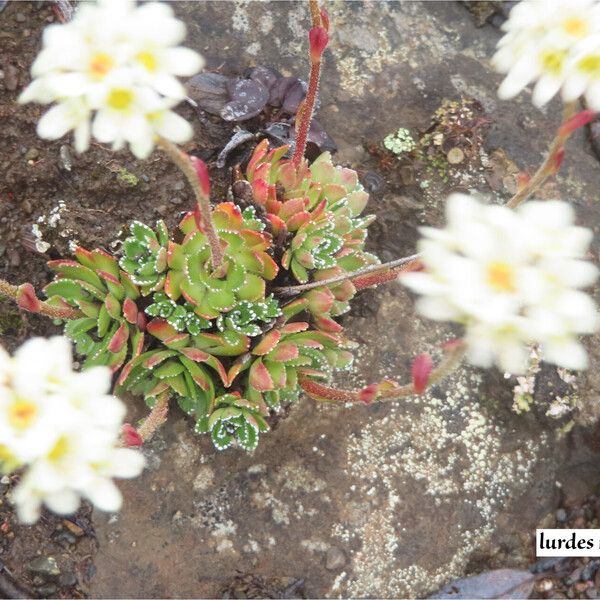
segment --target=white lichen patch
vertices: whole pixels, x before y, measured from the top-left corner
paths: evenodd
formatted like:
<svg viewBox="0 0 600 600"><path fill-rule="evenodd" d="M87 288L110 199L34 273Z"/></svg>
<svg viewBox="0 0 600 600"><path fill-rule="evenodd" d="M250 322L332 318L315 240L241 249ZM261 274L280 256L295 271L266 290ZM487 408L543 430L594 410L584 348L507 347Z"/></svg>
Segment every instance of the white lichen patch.
<svg viewBox="0 0 600 600"><path fill-rule="evenodd" d="M362 522L349 513L332 528L332 535L348 545L358 542L360 549L354 553L344 584L336 580L330 589L330 594L351 597L412 597L426 595L454 577L460 576L474 551L485 547L494 531L498 517L510 500L525 492L530 484L542 450L549 442L548 434L541 433L534 440L523 435L509 452L503 448L503 440L507 435L518 436L517 432L509 431L482 408L480 397L481 376L467 369L456 372L444 386L447 391L443 399L428 394L403 400L403 405L394 406L383 419L367 422L361 432L352 435L347 446L347 473L354 483L348 494L354 501L363 500L371 505ZM426 537L420 542L432 545L425 555L415 556L411 549L418 536ZM434 546L439 543L436 527L443 538L443 550ZM420 519L426 514L428 525L423 529Z"/></svg>
<svg viewBox="0 0 600 600"><path fill-rule="evenodd" d="M246 33L249 28L249 20L247 12L247 7L249 3L249 0L235 0L234 7L234 11L232 17L232 26L234 30L242 33Z"/></svg>

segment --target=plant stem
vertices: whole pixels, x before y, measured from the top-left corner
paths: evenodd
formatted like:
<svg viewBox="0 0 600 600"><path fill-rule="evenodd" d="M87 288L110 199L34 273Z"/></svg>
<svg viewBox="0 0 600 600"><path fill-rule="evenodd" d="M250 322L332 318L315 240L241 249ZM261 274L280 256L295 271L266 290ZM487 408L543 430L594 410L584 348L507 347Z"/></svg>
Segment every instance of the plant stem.
<svg viewBox="0 0 600 600"><path fill-rule="evenodd" d="M318 0L309 0L309 6L312 22L312 27L317 27L321 26L321 18Z"/></svg>
<svg viewBox="0 0 600 600"><path fill-rule="evenodd" d="M302 112L297 134L296 143L293 159L292 159L297 168L304 156L306 147L308 134L313 114L315 101L317 95L320 76L321 65L321 61L311 64L308 89L306 98L302 107Z"/></svg>
<svg viewBox="0 0 600 600"><path fill-rule="evenodd" d="M303 158L306 149L307 139L313 115L315 102L317 97L321 68L321 58L316 63L311 59L311 64L307 94L301 109L300 120L297 129L296 144L292 160L295 166L298 167ZM309 0L309 5L313 27L321 27L321 19L318 0Z"/></svg>
<svg viewBox="0 0 600 600"><path fill-rule="evenodd" d="M164 393L158 397L156 402L150 413L144 420L141 426L136 430L144 442L148 441L166 420L167 419L169 404L169 393Z"/></svg>
<svg viewBox="0 0 600 600"><path fill-rule="evenodd" d="M208 239L213 270L217 270L222 264L224 255L220 240L214 225L211 214L211 206L209 196L203 192L197 174L192 164L188 155L180 150L175 144L163 138L159 138L158 144L163 150L174 164L181 170L189 182L194 192L202 221L203 226Z"/></svg>
<svg viewBox="0 0 600 600"><path fill-rule="evenodd" d="M322 401L345 402L364 402L360 397L360 391L350 390L340 390L323 385L306 378L301 378L298 384L310 395L315 394L322 397ZM460 365L466 350L465 344L460 343L447 351L444 357L438 366L432 370L428 378L427 387L434 385L442 381ZM388 401L412 395L416 393L412 382L404 385L391 385L378 392L375 400L380 401Z"/></svg>
<svg viewBox="0 0 600 600"><path fill-rule="evenodd" d="M79 318L83 315L78 309L67 307L62 308L53 306L36 298L36 310L27 309L25 306L19 305L23 309L33 313L38 313L53 319L63 319L70 320ZM13 285L4 280L0 279L0 294L9 298L18 303L18 299L20 291L19 286Z"/></svg>
<svg viewBox="0 0 600 600"><path fill-rule="evenodd" d="M550 176L557 172L556 163L559 154L563 148L564 144L572 134L572 131L566 132L562 129L566 122L573 117L577 110L577 102L565 103L563 111L563 120L552 142L548 155L542 164L531 178L507 203L508 208L515 208L537 191L546 180Z"/></svg>
<svg viewBox="0 0 600 600"><path fill-rule="evenodd" d="M279 287L273 288L273 292L283 296L292 296L308 290L361 277L365 275L388 270L395 270L402 266L404 271L418 261L420 254L415 254L382 264L371 265L355 271L332 277L328 279L313 282L296 286Z"/></svg>

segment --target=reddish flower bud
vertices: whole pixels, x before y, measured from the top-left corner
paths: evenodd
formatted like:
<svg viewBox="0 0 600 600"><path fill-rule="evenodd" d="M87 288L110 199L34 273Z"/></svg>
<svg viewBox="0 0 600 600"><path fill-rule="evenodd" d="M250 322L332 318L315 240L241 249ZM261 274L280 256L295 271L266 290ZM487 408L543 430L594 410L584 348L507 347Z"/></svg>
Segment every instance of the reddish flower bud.
<svg viewBox="0 0 600 600"><path fill-rule="evenodd" d="M558 172L563 161L565 153L564 147L562 147L553 155L552 160L552 168L554 172Z"/></svg>
<svg viewBox="0 0 600 600"><path fill-rule="evenodd" d="M531 176L527 173L522 173L524 172L520 173L516 176L517 187L519 191L525 188L529 183L531 179Z"/></svg>
<svg viewBox="0 0 600 600"><path fill-rule="evenodd" d="M16 299L19 307L31 312L39 312L41 305L40 301L37 297L33 286L29 283L24 283L18 289Z"/></svg>
<svg viewBox="0 0 600 600"><path fill-rule="evenodd" d="M129 447L134 446L140 446L143 444L143 440L138 432L132 425L128 423L123 423L121 432L124 445Z"/></svg>
<svg viewBox="0 0 600 600"><path fill-rule="evenodd" d="M321 57L329 41L327 30L323 27L313 27L309 33L309 40L311 61L314 63L318 63L321 61Z"/></svg>
<svg viewBox="0 0 600 600"><path fill-rule="evenodd" d="M210 181L207 167L205 163L200 159L190 155L190 159L195 169L199 182L202 193L206 196L209 196L210 192Z"/></svg>
<svg viewBox="0 0 600 600"><path fill-rule="evenodd" d="M423 393L427 387L428 382L433 366L430 356L427 353L423 353L415 358L412 365L412 374L413 386L416 393L419 394Z"/></svg>
<svg viewBox="0 0 600 600"><path fill-rule="evenodd" d="M453 351L458 348L462 346L464 342L461 338L457 338L447 342L442 345L442 349L445 351Z"/></svg>
<svg viewBox="0 0 600 600"><path fill-rule="evenodd" d="M358 400L366 404L369 404L375 400L377 396L378 386L377 382L372 384L368 385L362 389L358 393Z"/></svg>
<svg viewBox="0 0 600 600"><path fill-rule="evenodd" d="M322 26L328 33L329 31L330 22L329 17L327 11L323 8L320 9L321 23Z"/></svg>
<svg viewBox="0 0 600 600"><path fill-rule="evenodd" d="M578 113L568 120L562 126L559 131L559 135L563 136L567 136L573 133L577 129L587 124L592 121L595 117L597 113L593 111L588 109Z"/></svg>

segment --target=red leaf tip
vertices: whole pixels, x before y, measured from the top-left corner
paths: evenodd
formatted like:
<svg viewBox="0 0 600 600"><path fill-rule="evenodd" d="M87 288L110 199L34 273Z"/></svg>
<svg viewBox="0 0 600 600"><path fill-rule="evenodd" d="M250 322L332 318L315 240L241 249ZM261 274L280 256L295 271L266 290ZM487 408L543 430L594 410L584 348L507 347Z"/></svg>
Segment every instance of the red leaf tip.
<svg viewBox="0 0 600 600"><path fill-rule="evenodd" d="M415 358L412 365L412 377L414 390L418 394L422 394L426 389L433 366L430 356L426 353L423 353Z"/></svg>
<svg viewBox="0 0 600 600"><path fill-rule="evenodd" d="M567 136L573 133L577 129L591 122L595 117L597 113L594 111L588 109L580 112L575 115L566 121L560 128L559 133L562 136Z"/></svg>
<svg viewBox="0 0 600 600"><path fill-rule="evenodd" d="M16 298L18 306L23 309L32 312L39 312L41 305L40 301L37 297L33 287L31 283L26 283L19 286Z"/></svg>

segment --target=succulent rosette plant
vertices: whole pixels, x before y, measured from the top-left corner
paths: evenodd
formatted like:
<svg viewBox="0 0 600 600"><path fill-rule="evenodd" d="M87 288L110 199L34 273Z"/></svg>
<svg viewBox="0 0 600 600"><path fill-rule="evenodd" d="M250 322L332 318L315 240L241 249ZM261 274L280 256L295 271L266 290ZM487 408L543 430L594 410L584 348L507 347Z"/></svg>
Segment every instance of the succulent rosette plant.
<svg viewBox="0 0 600 600"><path fill-rule="evenodd" d="M268 415L297 398L303 381L314 379L327 383L335 370L352 364L351 343L343 338L341 325L332 318L346 311L357 288L348 280L311 289L290 300L279 295L273 282L318 281L377 262L376 258L364 251L365 232L373 217L360 217L368 198L354 171L333 166L327 152L311 165L304 161L297 167L283 157L288 147L271 149L265 141L258 146L247 170L255 204L243 209L230 201L213 205L210 215L222 252L222 263L214 267L208 231L197 211L188 212L180 222L175 242L162 220L154 228L137 221L132 223L119 259L101 250L88 251L77 247L74 260L51 261L57 278L45 288L51 305L80 310L82 317L66 322L65 333L76 342L78 352L86 356L86 365L107 364L118 374L116 391L143 395L150 408L167 396L175 398L182 410L196 420L196 431L209 433L216 447L223 450L234 442L247 450L255 448L261 432L268 430ZM274 238L280 240L278 264Z"/></svg>

